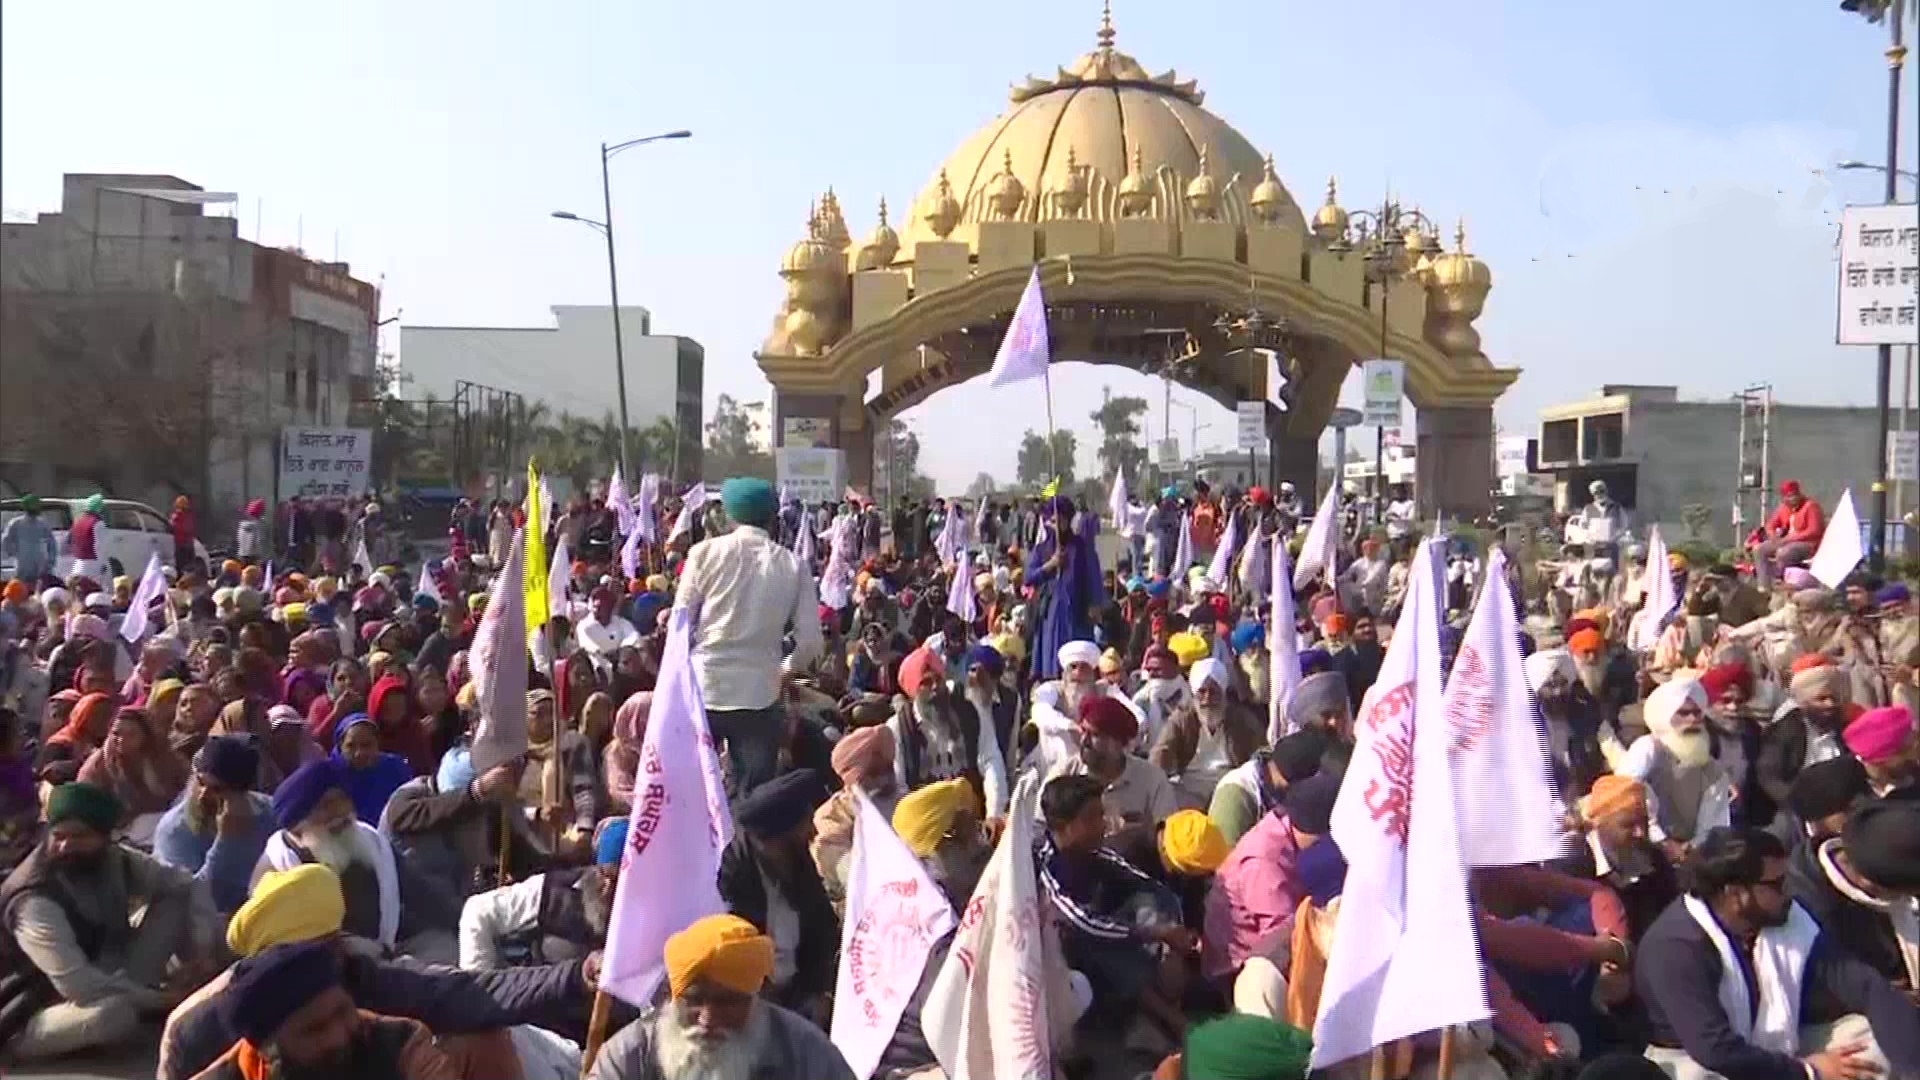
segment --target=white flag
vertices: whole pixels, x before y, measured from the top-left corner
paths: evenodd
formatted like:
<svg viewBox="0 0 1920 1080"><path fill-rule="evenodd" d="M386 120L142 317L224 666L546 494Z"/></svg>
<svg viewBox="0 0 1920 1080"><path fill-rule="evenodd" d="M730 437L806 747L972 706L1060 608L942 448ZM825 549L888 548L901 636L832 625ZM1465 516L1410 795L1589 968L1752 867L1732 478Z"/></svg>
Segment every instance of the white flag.
<svg viewBox="0 0 1920 1080"><path fill-rule="evenodd" d="M795 553L808 573L814 574L817 560L817 537L815 533L811 513L803 509L800 515L794 546Z"/></svg>
<svg viewBox="0 0 1920 1080"><path fill-rule="evenodd" d="M350 558L350 566L359 567L364 576L370 576L374 569L374 564L365 542L364 531L356 539L354 548Z"/></svg>
<svg viewBox="0 0 1920 1080"><path fill-rule="evenodd" d="M728 910L717 889L720 856L732 840L732 823L704 704L691 663L691 611L675 607L671 617L651 713L641 750L628 839L610 916L599 988L638 1008L649 1007L664 973L664 947L667 939L702 918Z"/></svg>
<svg viewBox="0 0 1920 1080"><path fill-rule="evenodd" d="M1299 561L1294 568L1293 584L1295 589L1302 588L1317 576L1322 576L1329 585L1334 582L1337 571L1337 547L1339 536L1339 484L1333 483L1329 488L1316 511L1300 553Z"/></svg>
<svg viewBox="0 0 1920 1080"><path fill-rule="evenodd" d="M695 514L703 512L707 501L706 490L703 483L696 483L684 496L682 508L666 540L670 544L681 535L692 532Z"/></svg>
<svg viewBox="0 0 1920 1080"><path fill-rule="evenodd" d="M549 528L554 520L560 516L562 509L555 501L547 476L543 473L539 477L538 485L542 515L547 519L539 524L543 530Z"/></svg>
<svg viewBox="0 0 1920 1080"><path fill-rule="evenodd" d="M1672 571L1668 561L1668 551L1657 524L1650 529L1646 567L1642 579L1643 606L1629 625L1628 642L1630 648L1642 652L1651 652L1658 642L1666 617L1678 607L1679 599L1673 584Z"/></svg>
<svg viewBox="0 0 1920 1080"><path fill-rule="evenodd" d="M950 503L940 532L936 537L934 546L943 563L951 563L964 558L965 550L965 543L963 535L963 520L956 504Z"/></svg>
<svg viewBox="0 0 1920 1080"><path fill-rule="evenodd" d="M264 569L262 592L270 600L274 591L274 577L273 560L267 560Z"/></svg>
<svg viewBox="0 0 1920 1080"><path fill-rule="evenodd" d="M637 579L639 575L639 547L642 537L638 528L627 534L621 550L622 568L624 576L630 580Z"/></svg>
<svg viewBox="0 0 1920 1080"><path fill-rule="evenodd" d="M871 801L856 787L852 789L856 809L853 841L846 879L846 909L830 1031L832 1040L858 1080L867 1080L878 1065L921 978L930 952L957 923L949 900Z"/></svg>
<svg viewBox="0 0 1920 1080"><path fill-rule="evenodd" d="M1827 523L1821 542L1808 567L1813 576L1829 589L1837 589L1864 557L1859 520L1849 488L1845 491Z"/></svg>
<svg viewBox="0 0 1920 1080"><path fill-rule="evenodd" d="M1039 270L1036 264L1022 293L989 372L989 387L999 387L1045 376L1050 362L1050 347L1044 299L1041 291Z"/></svg>
<svg viewBox="0 0 1920 1080"><path fill-rule="evenodd" d="M1129 506L1129 493L1123 469L1116 469L1114 481L1110 491L1109 506L1110 517L1115 531L1128 540L1135 534Z"/></svg>
<svg viewBox="0 0 1920 1080"><path fill-rule="evenodd" d="M564 530L558 532L548 572L547 602L549 619L565 616L571 621L573 613L568 597L571 579L571 554Z"/></svg>
<svg viewBox="0 0 1920 1080"><path fill-rule="evenodd" d="M658 497L659 477L655 474L646 474L642 477L635 507L635 531L641 540L651 543L658 539L657 513L656 505Z"/></svg>
<svg viewBox="0 0 1920 1080"><path fill-rule="evenodd" d="M1193 560L1193 551L1191 538L1192 512L1183 512L1179 526L1176 546L1168 577L1175 583L1184 585Z"/></svg>
<svg viewBox="0 0 1920 1080"><path fill-rule="evenodd" d="M149 607L166 594L166 585L158 554L151 554L119 628L119 634L126 642L138 644L145 635L149 625Z"/></svg>
<svg viewBox="0 0 1920 1080"><path fill-rule="evenodd" d="M635 516L620 465L616 464L607 487L606 501L616 513L618 530L623 536L633 534L636 525Z"/></svg>
<svg viewBox="0 0 1920 1080"><path fill-rule="evenodd" d="M1232 579L1231 575L1232 559L1235 547L1239 541L1239 514L1228 514L1228 524L1224 535L1220 537L1208 569L1208 576L1225 592L1230 592Z"/></svg>
<svg viewBox="0 0 1920 1080"><path fill-rule="evenodd" d="M1520 629L1508 584L1506 556L1496 546L1488 559L1486 582L1445 683L1444 694L1447 722L1451 731L1461 854L1468 866L1509 866L1550 861L1565 855L1564 808L1555 794L1549 766L1549 747L1537 722L1520 651Z"/></svg>
<svg viewBox="0 0 1920 1080"><path fill-rule="evenodd" d="M523 755L527 749L526 702L528 686L524 591L527 525L516 530L506 561L495 578L469 653L471 677L476 689L476 715L471 744L471 762L477 775Z"/></svg>
<svg viewBox="0 0 1920 1080"><path fill-rule="evenodd" d="M1268 741L1271 745L1288 733L1286 718L1291 699L1302 679L1299 658L1299 638L1296 626L1297 615L1290 581L1291 575L1284 536L1276 534L1272 539L1271 578L1273 583L1272 614L1267 640L1271 661Z"/></svg>
<svg viewBox="0 0 1920 1080"><path fill-rule="evenodd" d="M1332 835L1349 865L1314 1030L1312 1067L1318 1069L1368 1053L1372 1048L1414 1034L1482 1020L1490 1015L1460 849L1440 672L1437 541L1422 542L1409 575L1408 595L1377 679L1363 701L1356 727L1356 745L1332 815Z"/></svg>
<svg viewBox="0 0 1920 1080"><path fill-rule="evenodd" d="M423 559L416 581L415 595L428 597L441 604L445 603L446 599L441 593L438 582L432 573L429 561Z"/></svg>
<svg viewBox="0 0 1920 1080"><path fill-rule="evenodd" d="M1033 857L1038 781L1032 772L1023 775L1014 794L1005 831L964 912L954 940L922 1008L922 1026L927 1042L949 1080L1051 1080L1052 1068L1048 951L1056 947L1047 907L1038 890Z"/></svg>
<svg viewBox="0 0 1920 1080"><path fill-rule="evenodd" d="M971 578L971 569L963 557L954 566L946 606L947 611L971 625L979 616L979 609Z"/></svg>

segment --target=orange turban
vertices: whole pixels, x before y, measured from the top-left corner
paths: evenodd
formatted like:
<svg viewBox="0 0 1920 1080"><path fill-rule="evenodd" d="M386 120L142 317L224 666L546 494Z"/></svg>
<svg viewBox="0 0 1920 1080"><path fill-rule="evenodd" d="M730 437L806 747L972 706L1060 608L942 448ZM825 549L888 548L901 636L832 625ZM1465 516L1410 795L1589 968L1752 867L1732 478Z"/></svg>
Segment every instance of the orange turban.
<svg viewBox="0 0 1920 1080"><path fill-rule="evenodd" d="M1338 635L1348 632L1349 624L1347 617L1341 613L1337 612L1327 617L1324 624L1325 632L1331 635Z"/></svg>
<svg viewBox="0 0 1920 1080"><path fill-rule="evenodd" d="M664 959L671 996L678 1000L695 981L706 980L742 994L756 994L773 971L775 951L773 941L744 919L731 914L707 916L666 940Z"/></svg>
<svg viewBox="0 0 1920 1080"><path fill-rule="evenodd" d="M1645 785L1632 777L1610 774L1598 778L1588 794L1580 802L1581 816L1591 824L1634 814L1645 814L1649 810Z"/></svg>
<svg viewBox="0 0 1920 1080"><path fill-rule="evenodd" d="M1590 658L1598 654L1604 648L1604 639L1599 631L1591 628L1586 628L1574 633L1568 641L1568 649L1578 656Z"/></svg>
<svg viewBox="0 0 1920 1080"><path fill-rule="evenodd" d="M1815 652L1809 652L1801 655L1793 660L1790 666L1790 675L1797 675L1808 670L1834 664L1832 659L1821 653Z"/></svg>

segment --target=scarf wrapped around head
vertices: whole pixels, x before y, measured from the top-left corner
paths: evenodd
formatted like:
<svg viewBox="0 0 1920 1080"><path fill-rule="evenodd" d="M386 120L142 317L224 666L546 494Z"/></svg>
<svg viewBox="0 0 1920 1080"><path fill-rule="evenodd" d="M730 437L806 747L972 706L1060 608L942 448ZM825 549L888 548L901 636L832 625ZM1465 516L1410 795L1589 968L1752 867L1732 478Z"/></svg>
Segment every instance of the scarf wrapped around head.
<svg viewBox="0 0 1920 1080"><path fill-rule="evenodd" d="M1578 675L1570 651L1560 648L1538 650L1523 661L1523 666L1529 685L1537 696L1552 676L1559 675L1562 683L1571 684Z"/></svg>
<svg viewBox="0 0 1920 1080"><path fill-rule="evenodd" d="M831 768L846 786L892 777L896 756L896 740L891 730L882 725L854 729L839 740L831 753Z"/></svg>
<svg viewBox="0 0 1920 1080"><path fill-rule="evenodd" d="M1831 694L1837 706L1843 709L1850 702L1851 684L1846 672L1830 663L1810 665L1794 674L1789 683L1789 693L1801 708L1809 708L1814 699L1824 691Z"/></svg>
<svg viewBox="0 0 1920 1080"><path fill-rule="evenodd" d="M608 793L620 804L628 804L631 800L653 699L653 691L637 691L621 703L615 713L612 737L603 754Z"/></svg>
<svg viewBox="0 0 1920 1080"><path fill-rule="evenodd" d="M87 730L92 724L110 714L112 706L111 697L102 693L90 693L80 697L69 713L66 725L47 739L48 743L68 743L81 753L91 750L96 744Z"/></svg>

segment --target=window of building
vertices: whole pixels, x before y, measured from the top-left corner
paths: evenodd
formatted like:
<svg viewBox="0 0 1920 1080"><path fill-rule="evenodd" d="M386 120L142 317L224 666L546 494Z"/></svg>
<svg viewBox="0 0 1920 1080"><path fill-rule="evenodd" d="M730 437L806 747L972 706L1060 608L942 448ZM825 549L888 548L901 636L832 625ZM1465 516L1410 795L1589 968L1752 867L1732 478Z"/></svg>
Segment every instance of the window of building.
<svg viewBox="0 0 1920 1080"><path fill-rule="evenodd" d="M318 361L317 357L310 357L306 373L306 408L310 414L318 409L319 392L319 382Z"/></svg>
<svg viewBox="0 0 1920 1080"><path fill-rule="evenodd" d="M1575 460L1578 443L1578 421L1574 419L1546 421L1542 426L1539 453L1540 460L1548 462L1570 462Z"/></svg>
<svg viewBox="0 0 1920 1080"><path fill-rule="evenodd" d="M157 338L154 327L149 323L139 334L132 355L132 364L139 371L150 371L154 368L157 350Z"/></svg>
<svg viewBox="0 0 1920 1080"><path fill-rule="evenodd" d="M1582 423L1583 459L1588 460L1611 460L1621 458L1624 452L1624 415L1619 413L1587 416Z"/></svg>
<svg viewBox="0 0 1920 1080"><path fill-rule="evenodd" d="M283 392L283 406L290 410L296 408L298 395L298 368L296 359L292 353L288 353L285 358Z"/></svg>

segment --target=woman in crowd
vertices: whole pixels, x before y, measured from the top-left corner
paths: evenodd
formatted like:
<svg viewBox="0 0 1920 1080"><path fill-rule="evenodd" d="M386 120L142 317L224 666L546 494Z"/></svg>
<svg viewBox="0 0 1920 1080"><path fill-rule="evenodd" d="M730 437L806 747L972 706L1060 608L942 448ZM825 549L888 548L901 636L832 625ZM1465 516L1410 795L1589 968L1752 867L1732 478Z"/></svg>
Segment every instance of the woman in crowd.
<svg viewBox="0 0 1920 1080"><path fill-rule="evenodd" d="M381 751L378 728L366 714L354 714L341 723L338 747L332 756L345 766L346 790L354 805L356 816L368 825L377 825L388 800L399 787L413 778L412 770L404 756Z"/></svg>
<svg viewBox="0 0 1920 1080"><path fill-rule="evenodd" d="M113 792L122 807L122 825L129 840L142 848L149 845L160 816L185 787L188 773L185 762L176 755L165 737L151 729L146 711L132 706L123 706L113 718L105 739L88 757L78 773L77 780Z"/></svg>

